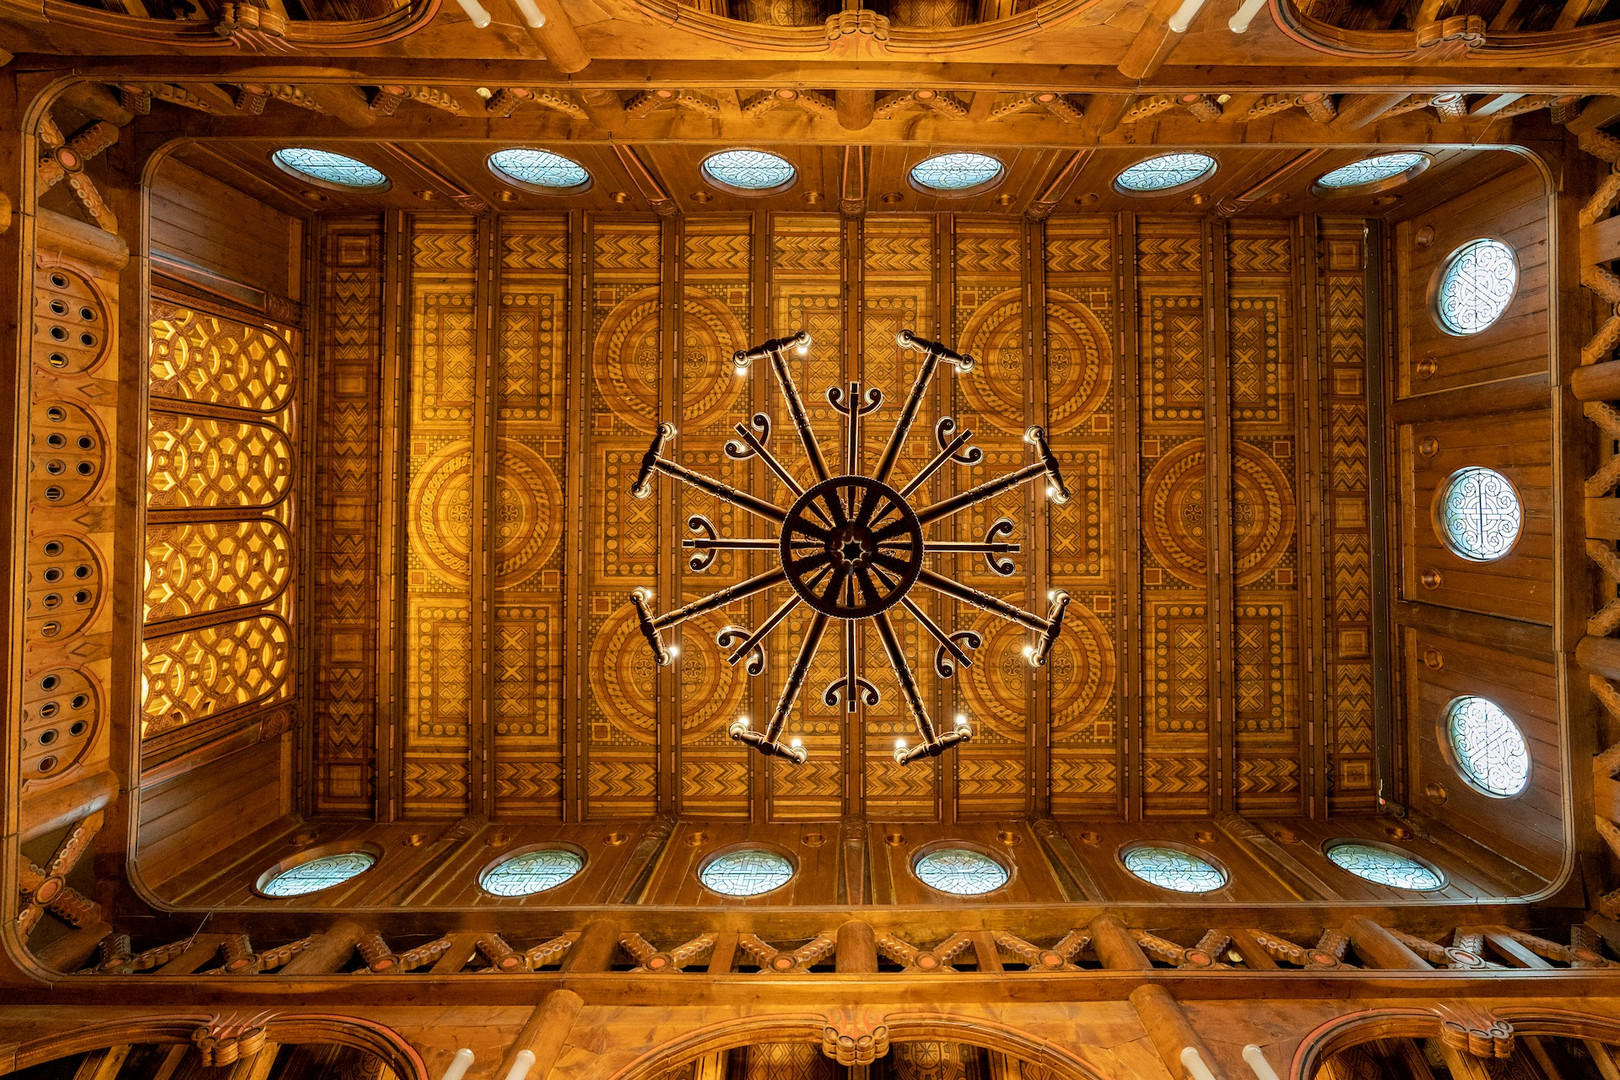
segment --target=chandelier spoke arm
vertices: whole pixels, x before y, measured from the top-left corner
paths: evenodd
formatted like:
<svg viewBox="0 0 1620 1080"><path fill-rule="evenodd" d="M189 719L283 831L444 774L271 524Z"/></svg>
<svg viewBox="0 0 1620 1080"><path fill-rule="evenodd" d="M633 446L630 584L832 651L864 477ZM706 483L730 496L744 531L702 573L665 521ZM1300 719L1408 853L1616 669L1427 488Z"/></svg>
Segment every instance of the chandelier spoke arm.
<svg viewBox="0 0 1620 1080"><path fill-rule="evenodd" d="M971 429L966 429L943 445L935 457L916 474L900 491L901 497L908 497L949 460L961 460L957 455L970 439L973 433Z"/></svg>
<svg viewBox="0 0 1620 1080"><path fill-rule="evenodd" d="M733 723L727 731L732 739L749 744L768 756L777 756L796 763L802 763L808 756L801 746L782 745L780 738L826 630L829 617L821 612L816 612L806 632L804 640L788 675L774 712L764 732L754 731L740 721Z"/></svg>
<svg viewBox="0 0 1620 1080"><path fill-rule="evenodd" d="M763 642L781 621L798 606L802 599L794 592L751 634L749 634L727 659L731 665L736 665L753 650L760 647ZM758 674L751 669L749 674Z"/></svg>
<svg viewBox="0 0 1620 1080"><path fill-rule="evenodd" d="M935 639L943 650L949 654L961 667L970 667L972 662L967 653L918 605L907 595L901 601L905 608ZM947 664L944 669L950 673L954 673L954 669Z"/></svg>
<svg viewBox="0 0 1620 1080"><path fill-rule="evenodd" d="M887 612L880 612L874 618L879 634L894 670L921 740L917 746L907 748L903 742L897 744L894 754L896 762L903 765L924 757L937 757L951 746L968 740L971 736L970 730L964 726L942 736L938 733L924 703L914 674L902 650Z"/></svg>
<svg viewBox="0 0 1620 1080"><path fill-rule="evenodd" d="M815 480L819 482L828 479L830 475L823 453L812 429L801 397L788 365L786 354L787 348L792 348L801 356L807 355L812 341L808 333L802 330L789 337L774 339L752 349L735 352L733 362L740 371L745 371L754 360L768 358L795 427L804 446Z"/></svg>
<svg viewBox="0 0 1620 1080"><path fill-rule="evenodd" d="M779 566L737 583L650 620L650 625L655 632L660 632L694 617L730 604L786 582L788 573ZM638 592L636 596L641 596L643 606L645 602L644 595Z"/></svg>
<svg viewBox="0 0 1620 1080"><path fill-rule="evenodd" d="M680 480L713 496L780 525L786 518L786 511L775 504L735 488L720 481L674 462L660 457L655 463L656 470Z"/></svg>
<svg viewBox="0 0 1620 1080"><path fill-rule="evenodd" d="M727 455L739 460L756 454L796 498L803 495L804 489L798 481L782 464L753 431L743 424L739 423L733 427L751 454L732 454L730 450L731 444L727 444Z"/></svg>
<svg viewBox="0 0 1620 1080"><path fill-rule="evenodd" d="M960 542L944 541L924 542L925 553L973 553L982 554L989 569L1000 576L1009 576L1016 570L1016 565L1008 555L1020 553L1020 545L1005 541L997 541L996 536L1010 536L1015 526L1011 519L1003 517L993 521L982 542Z"/></svg>
<svg viewBox="0 0 1620 1080"><path fill-rule="evenodd" d="M923 567L918 576L918 583L989 613L1039 632L1047 630L1047 621L1004 600L955 581Z"/></svg>
<svg viewBox="0 0 1620 1080"><path fill-rule="evenodd" d="M897 344L902 348L922 353L924 357L917 376L906 399L879 464L872 476L875 480L885 483L897 461L938 363L942 360L951 364L964 373L970 370L975 362L970 355L957 353L940 343L919 337L911 329L904 329L897 336Z"/></svg>
<svg viewBox="0 0 1620 1080"><path fill-rule="evenodd" d="M1046 464L1037 462L944 499L918 511L917 516L921 525L925 527L934 522L953 515L978 503L990 499L1043 475L1047 472Z"/></svg>

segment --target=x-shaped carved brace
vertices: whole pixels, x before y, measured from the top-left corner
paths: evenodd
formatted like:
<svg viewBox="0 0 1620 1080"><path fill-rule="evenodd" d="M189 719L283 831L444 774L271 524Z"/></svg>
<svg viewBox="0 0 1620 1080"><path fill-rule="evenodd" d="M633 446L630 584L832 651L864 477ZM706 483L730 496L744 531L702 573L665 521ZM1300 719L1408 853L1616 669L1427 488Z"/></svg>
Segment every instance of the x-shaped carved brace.
<svg viewBox="0 0 1620 1080"><path fill-rule="evenodd" d="M1232 966L1220 961L1219 957L1231 941L1231 935L1212 928L1202 936L1198 943L1190 947L1185 947L1144 930L1134 932L1137 942L1149 957L1182 969L1228 969Z"/></svg>
<svg viewBox="0 0 1620 1080"><path fill-rule="evenodd" d="M993 939L998 948L1026 964L1031 971L1074 971L1080 969L1074 961L1081 951L1089 947L1091 943L1091 933L1074 928L1050 948L1043 948L1004 931L994 932Z"/></svg>
<svg viewBox="0 0 1620 1080"><path fill-rule="evenodd" d="M48 877L45 869L24 858L19 868L19 878L20 890L24 897L38 897L43 889L49 897L41 902L44 908L76 928L80 928L101 920L101 908L97 903L64 883L53 890L46 888Z"/></svg>
<svg viewBox="0 0 1620 1080"><path fill-rule="evenodd" d="M1459 928L1455 933L1453 946L1444 946L1392 928L1390 932L1394 937L1431 964L1452 969L1475 970L1499 969L1502 965L1486 960L1483 953L1483 934L1469 933Z"/></svg>
<svg viewBox="0 0 1620 1080"><path fill-rule="evenodd" d="M774 90L762 91L747 98L741 104L741 112L745 117L754 118L784 106L796 106L815 116L830 118L836 115L836 106L833 99L816 91L793 88L779 88Z"/></svg>
<svg viewBox="0 0 1620 1080"><path fill-rule="evenodd" d="M795 949L790 951L777 949L751 933L741 933L738 939L738 945L760 968L762 973L776 974L805 973L814 965L833 953L836 948L836 939L825 934L821 934Z"/></svg>
<svg viewBox="0 0 1620 1080"><path fill-rule="evenodd" d="M621 936L619 940L620 946L638 963L633 973L665 973L676 972L693 963L712 950L716 940L713 934L702 935L667 951L659 950L637 933L632 932Z"/></svg>
<svg viewBox="0 0 1620 1080"><path fill-rule="evenodd" d="M65 181L87 214L98 227L110 232L117 232L117 219L92 181L83 172L88 161L103 153L117 142L119 129L109 122L99 121L83 127L68 138L64 138L54 121L47 116L41 119L39 136L46 149L39 158L37 175L39 188L43 191Z"/></svg>
<svg viewBox="0 0 1620 1080"><path fill-rule="evenodd" d="M951 970L951 961L972 946L972 935L965 931L955 933L931 949L920 949L887 932L876 935L875 942L878 951L910 972L934 973Z"/></svg>
<svg viewBox="0 0 1620 1080"><path fill-rule="evenodd" d="M1080 123L1084 115L1068 98L1066 94L1053 91L1041 91L1021 95L993 109L989 117L990 121L998 121L1010 116L1028 111L1043 110L1065 124Z"/></svg>
<svg viewBox="0 0 1620 1080"><path fill-rule="evenodd" d="M19 936L26 939L38 923L45 910L63 902L64 893L68 888L65 879L82 857L104 822L104 811L96 811L76 823L58 846L49 863L29 887L32 874L23 876L22 898L25 902L16 919L16 926Z"/></svg>
<svg viewBox="0 0 1620 1080"><path fill-rule="evenodd" d="M1250 931L1256 943L1273 961L1290 964L1298 967L1319 970L1350 968L1355 966L1344 962L1343 958L1349 946L1349 938L1343 931L1336 929L1324 930L1315 947L1307 949L1283 938L1258 929Z"/></svg>

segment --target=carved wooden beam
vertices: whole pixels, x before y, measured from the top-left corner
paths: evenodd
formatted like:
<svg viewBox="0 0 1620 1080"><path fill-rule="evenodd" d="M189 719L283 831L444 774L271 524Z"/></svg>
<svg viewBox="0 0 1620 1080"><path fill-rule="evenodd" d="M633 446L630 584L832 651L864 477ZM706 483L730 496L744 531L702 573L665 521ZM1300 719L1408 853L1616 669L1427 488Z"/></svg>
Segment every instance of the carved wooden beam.
<svg viewBox="0 0 1620 1080"><path fill-rule="evenodd" d="M835 104L837 119L841 126L847 130L861 130L870 125L873 119L876 99L876 91L871 89L838 89L835 94Z"/></svg>
<svg viewBox="0 0 1620 1080"><path fill-rule="evenodd" d="M1181 0L1157 0L1150 9L1146 22L1138 32L1117 67L1121 74L1132 79L1147 79L1156 72L1184 35L1172 31L1168 25L1169 18L1181 4Z"/></svg>
<svg viewBox="0 0 1620 1080"><path fill-rule="evenodd" d="M1411 96L1404 92L1348 96L1340 102L1338 116L1332 122L1332 127L1346 131L1360 130L1373 123Z"/></svg>
<svg viewBox="0 0 1620 1080"><path fill-rule="evenodd" d="M372 110L370 100L356 87L337 84L306 84L298 87L308 98L320 106L322 110L353 127L370 127L376 123L377 116Z"/></svg>
<svg viewBox="0 0 1620 1080"><path fill-rule="evenodd" d="M109 122L118 127L124 127L133 122L136 116L104 84L83 82L73 84L62 91L59 100L95 119Z"/></svg>
<svg viewBox="0 0 1620 1080"><path fill-rule="evenodd" d="M1106 135L1118 127L1131 105L1132 99L1129 95L1092 94L1084 108L1084 119L1087 126L1093 133L1099 136Z"/></svg>
<svg viewBox="0 0 1620 1080"><path fill-rule="evenodd" d="M583 70L593 60L586 51L570 19L558 0L534 0L544 18L544 26L530 31L551 64L567 75Z"/></svg>

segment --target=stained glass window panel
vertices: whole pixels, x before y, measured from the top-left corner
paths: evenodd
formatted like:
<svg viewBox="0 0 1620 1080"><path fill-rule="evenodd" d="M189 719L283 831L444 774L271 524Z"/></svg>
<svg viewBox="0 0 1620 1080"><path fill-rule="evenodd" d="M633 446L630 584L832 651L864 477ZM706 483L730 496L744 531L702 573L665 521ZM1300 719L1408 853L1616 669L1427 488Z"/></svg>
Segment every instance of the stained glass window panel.
<svg viewBox="0 0 1620 1080"><path fill-rule="evenodd" d="M298 896L330 888L348 881L369 869L377 862L376 857L369 852L357 851L320 856L282 871L261 886L261 890L266 896L279 897Z"/></svg>
<svg viewBox="0 0 1620 1080"><path fill-rule="evenodd" d="M1207 155L1193 153L1177 153L1148 159L1127 168L1116 177L1116 186L1127 192L1154 193L1176 188L1204 179L1215 171L1216 161Z"/></svg>
<svg viewBox="0 0 1620 1080"><path fill-rule="evenodd" d="M708 863L700 873L701 884L715 892L732 897L750 897L768 893L787 883L793 875L793 865L786 857L773 851L762 849L743 849L720 855Z"/></svg>
<svg viewBox="0 0 1620 1080"><path fill-rule="evenodd" d="M714 181L724 186L745 191L768 191L784 186L793 180L796 174L794 166L785 159L774 154L753 150L730 150L713 154L705 160L702 167L705 174Z"/></svg>
<svg viewBox="0 0 1620 1080"><path fill-rule="evenodd" d="M278 150L272 155L277 164L290 171L331 184L359 189L377 189L388 186L388 178L378 170L362 161L343 155L317 149L292 147Z"/></svg>
<svg viewBox="0 0 1620 1080"><path fill-rule="evenodd" d="M999 178L1003 171L1001 161L987 155L967 152L960 152L935 156L924 161L913 168L910 175L914 183L923 188L944 192L961 192L988 184Z"/></svg>
<svg viewBox="0 0 1620 1080"><path fill-rule="evenodd" d="M941 848L927 853L917 860L914 870L918 879L931 888L956 895L968 896L988 893L1005 885L1009 878L1007 870L993 858L974 850L961 848Z"/></svg>
<svg viewBox="0 0 1620 1080"><path fill-rule="evenodd" d="M1128 849L1123 858L1126 868L1137 877L1159 887L1185 893L1204 893L1223 887L1226 883L1226 874L1213 864L1189 852L1167 847L1144 845Z"/></svg>
<svg viewBox="0 0 1620 1080"><path fill-rule="evenodd" d="M1513 250L1498 240L1482 238L1464 245L1446 262L1436 296L1436 313L1443 327L1454 334L1469 335L1483 331L1497 321L1509 305L1516 291L1518 269Z"/></svg>
<svg viewBox="0 0 1620 1080"><path fill-rule="evenodd" d="M1366 158L1343 166L1320 177L1317 182L1320 187L1334 189L1347 189L1375 183L1398 176L1422 165L1429 160L1428 155L1418 152L1399 152Z"/></svg>
<svg viewBox="0 0 1620 1080"><path fill-rule="evenodd" d="M1515 795L1524 790L1529 778L1530 766L1528 747L1521 731L1511 718L1493 702L1482 697L1466 696L1455 700L1448 706L1446 716L1447 734L1459 767L1467 779L1490 794L1505 797Z"/></svg>
<svg viewBox="0 0 1620 1080"><path fill-rule="evenodd" d="M485 872L479 883L483 890L494 895L508 897L532 895L557 887L574 877L584 867L584 859L576 852L565 849L542 849L513 856Z"/></svg>
<svg viewBox="0 0 1620 1080"><path fill-rule="evenodd" d="M1440 522L1446 543L1458 554L1473 561L1490 561L1503 557L1511 550L1520 532L1522 521L1522 510L1519 498L1512 484L1503 476L1488 468L1473 466L1457 471L1449 480L1442 494L1440 505Z"/></svg>
<svg viewBox="0 0 1620 1080"><path fill-rule="evenodd" d="M489 164L497 173L509 179L532 186L562 191L580 188L589 182L590 174L585 168L567 157L544 150L525 148L508 148L489 155Z"/></svg>
<svg viewBox="0 0 1620 1080"><path fill-rule="evenodd" d="M1423 891L1436 889L1445 884L1440 875L1424 863L1402 853L1370 844L1348 841L1333 845L1327 852L1328 858L1339 867L1368 881L1396 888Z"/></svg>

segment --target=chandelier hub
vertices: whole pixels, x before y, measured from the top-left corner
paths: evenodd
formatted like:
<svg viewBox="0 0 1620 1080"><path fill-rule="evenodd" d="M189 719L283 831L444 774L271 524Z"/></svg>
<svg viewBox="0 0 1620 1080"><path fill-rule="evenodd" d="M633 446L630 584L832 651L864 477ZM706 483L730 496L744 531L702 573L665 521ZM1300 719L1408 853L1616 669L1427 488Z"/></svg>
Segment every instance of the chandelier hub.
<svg viewBox="0 0 1620 1080"><path fill-rule="evenodd" d="M791 586L809 607L830 617L848 620L868 618L899 603L916 581L923 564L924 546L920 523L914 510L893 487L863 475L835 476L810 488L789 509L781 532L780 555Z"/></svg>

